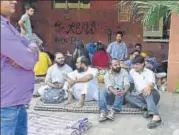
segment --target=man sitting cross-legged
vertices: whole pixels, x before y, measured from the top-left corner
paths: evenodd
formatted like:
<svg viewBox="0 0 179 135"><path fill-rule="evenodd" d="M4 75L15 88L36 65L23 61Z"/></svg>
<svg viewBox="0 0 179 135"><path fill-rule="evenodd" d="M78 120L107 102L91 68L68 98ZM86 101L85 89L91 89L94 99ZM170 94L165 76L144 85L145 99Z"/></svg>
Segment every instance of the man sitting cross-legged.
<svg viewBox="0 0 179 135"><path fill-rule="evenodd" d="M128 72L124 69L122 69L120 65L120 61L115 59L112 59L110 64L110 68L112 68L105 74L104 79L106 90L100 90L99 95L99 102L100 114L99 121L101 122L107 120L107 119L114 120L114 115L115 111L120 111L123 104L123 97L125 93L129 88L130 84L129 83L128 76ZM107 104L107 100L110 98L108 97L112 97L114 98L114 102L111 109L110 110L108 114Z"/></svg>
<svg viewBox="0 0 179 135"><path fill-rule="evenodd" d="M68 91L68 104L72 103L73 97L73 95L75 99L79 100L79 101L76 105L76 107L81 107L83 106L85 101L93 100L97 100L98 98L98 85L97 78L98 70L94 68L89 67L88 62L89 59L84 56L82 56L78 58L76 64L77 69L74 71L66 75L68 76L67 81L65 84L64 89L67 89Z"/></svg>
<svg viewBox="0 0 179 135"><path fill-rule="evenodd" d="M65 58L63 54L59 52L55 54L55 64L50 67L47 72L47 74L45 80L46 85L41 87L38 91L38 93L42 96L44 96L45 89L49 88L53 90L61 90L63 88L65 81L67 73L72 72L72 69L66 64L65 63ZM66 98L67 96L67 91L66 93Z"/></svg>
<svg viewBox="0 0 179 135"><path fill-rule="evenodd" d="M153 117L152 121L148 124L148 128L154 128L160 125L162 121L159 115L159 113L156 106L158 104L160 97L159 93L156 89L156 84L154 72L144 67L145 66L145 62L144 57L140 56L136 56L133 61L134 67L135 68L131 70L130 73L134 81L135 89L136 87L136 92L128 93L127 93L125 97L127 102L133 105L143 109L147 109L148 113L145 113L145 117L153 116Z"/></svg>

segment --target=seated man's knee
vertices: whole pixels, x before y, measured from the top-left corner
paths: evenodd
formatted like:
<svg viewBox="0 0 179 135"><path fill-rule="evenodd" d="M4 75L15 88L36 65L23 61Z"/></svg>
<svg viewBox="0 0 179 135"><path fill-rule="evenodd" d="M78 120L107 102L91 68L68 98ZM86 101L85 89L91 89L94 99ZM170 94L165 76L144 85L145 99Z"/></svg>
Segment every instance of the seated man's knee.
<svg viewBox="0 0 179 135"><path fill-rule="evenodd" d="M103 98L107 95L107 91L103 90L99 90L99 98Z"/></svg>

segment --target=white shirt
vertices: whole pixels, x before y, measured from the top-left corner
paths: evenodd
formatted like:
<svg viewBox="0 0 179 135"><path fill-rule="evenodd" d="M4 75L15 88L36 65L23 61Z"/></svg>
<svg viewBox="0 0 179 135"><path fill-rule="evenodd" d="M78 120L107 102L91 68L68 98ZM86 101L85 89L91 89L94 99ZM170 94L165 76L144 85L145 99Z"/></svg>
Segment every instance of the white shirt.
<svg viewBox="0 0 179 135"><path fill-rule="evenodd" d="M72 72L67 74L68 77L74 80L76 80L85 76L89 74L92 74L93 75L93 79L91 80L96 79L97 79L98 71L98 70L94 68L88 67L87 71L83 72L79 72L76 70Z"/></svg>
<svg viewBox="0 0 179 135"><path fill-rule="evenodd" d="M139 73L134 70L136 69L132 69L130 72L131 75L134 81L135 86L136 90L139 94L143 92L141 91L150 84L152 83L156 84L156 83L155 74L153 73L154 72L146 68L144 68L143 72L141 72ZM156 87L156 86L155 84L155 89Z"/></svg>
<svg viewBox="0 0 179 135"><path fill-rule="evenodd" d="M90 74L92 74L93 78L93 79L87 82L81 83L76 83L73 87L73 95L75 98L75 99L79 100L81 96L82 90L85 94L86 93L85 101L96 100L98 100L98 96L99 88L97 77L98 73L98 70L94 68L88 67L87 71L83 72L80 73L76 70L66 75L70 78L74 80L76 80Z"/></svg>
<svg viewBox="0 0 179 135"><path fill-rule="evenodd" d="M48 69L45 81L46 83L47 81L53 83L57 82L60 83L64 83L65 81L65 80L67 73L73 72L72 71L71 67L69 67L66 63L65 65L61 67L57 66L57 64L52 65L49 69Z"/></svg>

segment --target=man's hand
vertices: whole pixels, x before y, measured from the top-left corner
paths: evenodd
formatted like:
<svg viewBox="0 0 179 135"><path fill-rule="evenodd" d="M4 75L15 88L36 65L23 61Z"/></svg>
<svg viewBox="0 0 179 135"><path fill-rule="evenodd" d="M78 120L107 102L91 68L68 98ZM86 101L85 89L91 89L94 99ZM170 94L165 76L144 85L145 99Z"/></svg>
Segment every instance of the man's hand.
<svg viewBox="0 0 179 135"><path fill-rule="evenodd" d="M75 80L69 79L67 81L70 88L73 87L74 84L76 83Z"/></svg>
<svg viewBox="0 0 179 135"><path fill-rule="evenodd" d="M120 90L114 89L110 91L116 96L122 96L126 93L125 92L124 90Z"/></svg>
<svg viewBox="0 0 179 135"><path fill-rule="evenodd" d="M65 55L69 56L73 56L72 55L67 49L67 54Z"/></svg>
<svg viewBox="0 0 179 135"><path fill-rule="evenodd" d="M144 88L142 92L143 95L146 96L150 95L151 94L151 90L153 90L148 86Z"/></svg>
<svg viewBox="0 0 179 135"><path fill-rule="evenodd" d="M56 82L54 83L53 84L54 88L60 89L64 86L62 85L64 84Z"/></svg>
<svg viewBox="0 0 179 135"><path fill-rule="evenodd" d="M25 34L24 35L28 33L26 29L23 29L23 33L21 34Z"/></svg>
<svg viewBox="0 0 179 135"><path fill-rule="evenodd" d="M39 48L37 47L30 47L32 48L28 48L33 52L38 53L39 52Z"/></svg>
<svg viewBox="0 0 179 135"><path fill-rule="evenodd" d="M117 91L117 95L120 96L124 96L125 92L124 90L122 91Z"/></svg>

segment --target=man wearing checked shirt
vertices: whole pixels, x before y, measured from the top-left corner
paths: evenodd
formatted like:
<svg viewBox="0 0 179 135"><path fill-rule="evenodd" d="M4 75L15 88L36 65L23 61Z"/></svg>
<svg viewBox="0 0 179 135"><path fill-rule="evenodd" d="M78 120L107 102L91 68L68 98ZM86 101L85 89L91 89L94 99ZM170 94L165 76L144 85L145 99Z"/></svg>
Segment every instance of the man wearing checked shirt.
<svg viewBox="0 0 179 135"><path fill-rule="evenodd" d="M1 135L27 135L27 113L25 107L25 105L29 104L33 91L35 78L34 77L34 71L33 73L34 66L38 59L39 50L36 44L28 41L26 38L22 37L18 31L11 25L10 20L11 15L15 12L15 6L18 2L15 0L2 0L1 3Z"/></svg>

